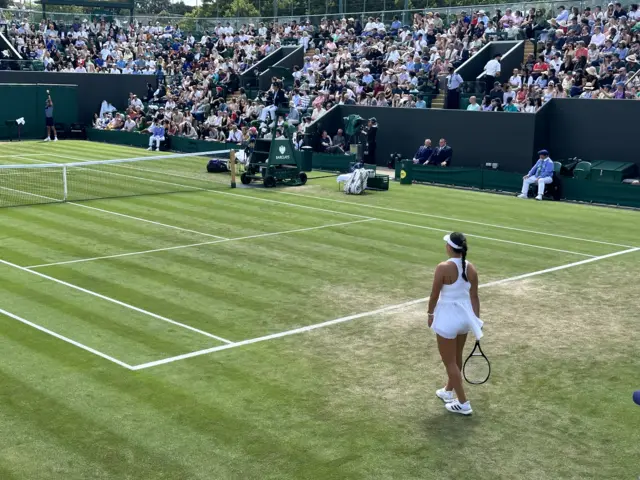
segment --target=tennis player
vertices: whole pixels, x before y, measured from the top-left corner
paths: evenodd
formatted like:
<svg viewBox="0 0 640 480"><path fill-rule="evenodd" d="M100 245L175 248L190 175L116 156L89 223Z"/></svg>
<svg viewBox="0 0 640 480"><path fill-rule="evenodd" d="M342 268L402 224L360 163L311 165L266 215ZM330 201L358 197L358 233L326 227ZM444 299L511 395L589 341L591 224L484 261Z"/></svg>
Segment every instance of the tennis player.
<svg viewBox="0 0 640 480"><path fill-rule="evenodd" d="M449 259L436 267L428 309L428 325L436 332L439 351L449 379L445 387L436 391L436 395L445 402L446 409L451 412L470 416L472 409L463 389L462 372L462 357L467 335L471 330L478 340L482 337L482 329L483 322L479 319L480 305L478 294L478 276L475 267L466 261L468 247L466 237L461 233L455 232L444 237Z"/></svg>
<svg viewBox="0 0 640 480"><path fill-rule="evenodd" d="M53 103L50 95L50 91L47 89L47 99L45 103L45 120L47 132L47 137L43 140L46 142L51 141L51 132L53 131L54 138L53 141L58 141L57 134L55 127L53 115Z"/></svg>

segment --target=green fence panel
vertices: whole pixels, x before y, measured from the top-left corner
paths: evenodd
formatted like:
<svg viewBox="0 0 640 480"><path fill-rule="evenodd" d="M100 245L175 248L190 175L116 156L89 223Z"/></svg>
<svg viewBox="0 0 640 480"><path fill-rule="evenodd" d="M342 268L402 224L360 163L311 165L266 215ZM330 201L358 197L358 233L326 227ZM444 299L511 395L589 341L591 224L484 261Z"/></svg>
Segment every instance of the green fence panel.
<svg viewBox="0 0 640 480"><path fill-rule="evenodd" d="M78 116L77 86L73 85L18 84L0 84L0 97L2 101L2 108L0 108L0 139L17 138L17 127L15 120L23 117L26 123L20 127L20 137L26 139L33 138L44 138L46 133L44 109L47 95L45 90L49 89L54 103L54 121L67 124L77 122Z"/></svg>
<svg viewBox="0 0 640 480"><path fill-rule="evenodd" d="M351 164L355 162L355 155L351 154L345 155L318 153L313 153L312 163L313 169L343 172L349 172Z"/></svg>
<svg viewBox="0 0 640 480"><path fill-rule="evenodd" d="M118 131L113 131L93 129L89 129L87 133L89 140L94 141L122 145L148 148L149 135L145 133ZM174 136L170 138L170 147L172 151L187 153L195 153L212 151L227 150L233 149L237 151L242 150L241 146L231 143L211 142Z"/></svg>
<svg viewBox="0 0 640 480"><path fill-rule="evenodd" d="M119 131L111 131L95 129L89 129L87 132L88 140L100 142L138 147L148 147L149 137L150 136L138 133Z"/></svg>
<svg viewBox="0 0 640 480"><path fill-rule="evenodd" d="M482 183L480 187L481 189L495 190L511 192L520 192L522 187L523 175L519 173L501 171L499 170L494 170L484 169L482 172Z"/></svg>
<svg viewBox="0 0 640 480"><path fill-rule="evenodd" d="M413 165L413 176L416 181L463 187L469 187L487 190L495 190L507 192L520 192L522 185L522 174L497 170L473 168L444 168L440 167ZM564 177L560 177L562 189L562 198L566 200L640 208L640 186L622 183L602 182ZM399 180L400 162L396 163L396 180Z"/></svg>
<svg viewBox="0 0 640 480"><path fill-rule="evenodd" d="M40 114L42 118L41 122L44 124L44 109L47 96L46 90L49 90L51 95L54 106L54 119L56 123L62 123L68 126L73 123L78 122L78 107L77 86L73 85L41 84L37 84L37 88L38 106L41 110Z"/></svg>
<svg viewBox="0 0 640 480"><path fill-rule="evenodd" d="M569 200L625 206L638 208L640 205L640 186L618 183L592 182L594 181L569 178L562 178L562 184L563 198Z"/></svg>
<svg viewBox="0 0 640 480"><path fill-rule="evenodd" d="M413 169L413 177L415 181L466 187L474 187L479 188L482 183L482 170L478 169L447 167L428 166L420 165L415 165Z"/></svg>
<svg viewBox="0 0 640 480"><path fill-rule="evenodd" d="M171 137L170 148L175 151L189 153L194 153L210 151L225 150L229 150L233 149L237 151L241 150L243 148L237 144L231 143L222 143L191 139L184 137L178 137L175 136Z"/></svg>

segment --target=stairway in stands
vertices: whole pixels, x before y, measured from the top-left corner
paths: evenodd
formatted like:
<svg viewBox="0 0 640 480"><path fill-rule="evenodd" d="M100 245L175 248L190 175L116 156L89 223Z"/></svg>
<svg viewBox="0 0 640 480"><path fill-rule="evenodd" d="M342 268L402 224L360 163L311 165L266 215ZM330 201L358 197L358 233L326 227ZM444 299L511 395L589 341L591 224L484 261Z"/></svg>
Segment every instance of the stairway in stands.
<svg viewBox="0 0 640 480"><path fill-rule="evenodd" d="M438 95L432 99L431 108L436 109L443 109L444 107L446 86L447 84L446 75L439 75L438 80L439 78L439 83L440 87Z"/></svg>
<svg viewBox="0 0 640 480"><path fill-rule="evenodd" d="M533 42L528 40L525 40L524 51L523 64L525 64L529 54L533 54L535 59L535 48Z"/></svg>

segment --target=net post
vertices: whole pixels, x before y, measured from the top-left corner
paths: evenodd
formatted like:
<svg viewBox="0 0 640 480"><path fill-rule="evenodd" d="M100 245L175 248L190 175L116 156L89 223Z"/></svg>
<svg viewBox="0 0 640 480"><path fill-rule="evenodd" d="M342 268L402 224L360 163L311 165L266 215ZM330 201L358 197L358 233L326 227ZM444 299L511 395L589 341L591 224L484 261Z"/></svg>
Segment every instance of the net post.
<svg viewBox="0 0 640 480"><path fill-rule="evenodd" d="M229 163L231 175L231 189L236 188L236 157L235 150L231 149L230 152Z"/></svg>
<svg viewBox="0 0 640 480"><path fill-rule="evenodd" d="M67 171L67 166L63 164L63 172L62 170L63 178L63 201L67 201L68 196L68 192Z"/></svg>

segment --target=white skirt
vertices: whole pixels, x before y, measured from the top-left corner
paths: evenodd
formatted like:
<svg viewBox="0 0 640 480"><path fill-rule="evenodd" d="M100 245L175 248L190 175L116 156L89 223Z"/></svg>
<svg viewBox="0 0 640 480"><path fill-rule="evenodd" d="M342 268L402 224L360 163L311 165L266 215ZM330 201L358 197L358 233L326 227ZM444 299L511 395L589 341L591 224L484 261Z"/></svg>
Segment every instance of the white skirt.
<svg viewBox="0 0 640 480"><path fill-rule="evenodd" d="M446 301L438 303L434 312L434 319L431 328L439 335L444 338L453 339L460 335L472 332L478 341L483 337L482 331L483 321L478 318L474 312L470 301Z"/></svg>

